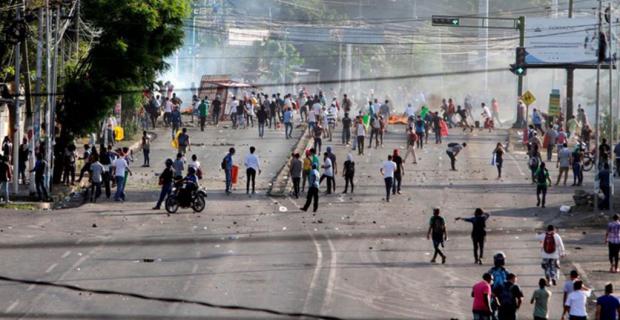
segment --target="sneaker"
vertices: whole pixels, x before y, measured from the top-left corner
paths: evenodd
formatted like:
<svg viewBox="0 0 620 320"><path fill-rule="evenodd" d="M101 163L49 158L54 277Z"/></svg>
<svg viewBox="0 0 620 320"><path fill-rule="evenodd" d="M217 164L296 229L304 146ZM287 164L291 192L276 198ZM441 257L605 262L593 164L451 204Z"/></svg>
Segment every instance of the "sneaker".
<svg viewBox="0 0 620 320"><path fill-rule="evenodd" d="M156 206L151 209L153 210L160 210L161 208L157 206Z"/></svg>
<svg viewBox="0 0 620 320"><path fill-rule="evenodd" d="M432 263L436 263L436 261L437 260L433 259L429 262Z"/></svg>
<svg viewBox="0 0 620 320"><path fill-rule="evenodd" d="M446 255L442 256L442 264L445 264L446 260L446 256L444 256Z"/></svg>

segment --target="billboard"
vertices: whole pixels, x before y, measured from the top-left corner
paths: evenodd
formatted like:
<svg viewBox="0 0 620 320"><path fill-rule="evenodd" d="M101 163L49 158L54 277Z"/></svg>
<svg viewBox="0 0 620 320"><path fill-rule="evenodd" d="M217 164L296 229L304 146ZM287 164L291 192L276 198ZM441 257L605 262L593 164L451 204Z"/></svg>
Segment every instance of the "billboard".
<svg viewBox="0 0 620 320"><path fill-rule="evenodd" d="M597 20L595 17L580 17L578 18L530 18L526 19L525 46L527 53L525 60L526 64L597 64L598 35ZM603 26L603 30L607 30L607 26Z"/></svg>

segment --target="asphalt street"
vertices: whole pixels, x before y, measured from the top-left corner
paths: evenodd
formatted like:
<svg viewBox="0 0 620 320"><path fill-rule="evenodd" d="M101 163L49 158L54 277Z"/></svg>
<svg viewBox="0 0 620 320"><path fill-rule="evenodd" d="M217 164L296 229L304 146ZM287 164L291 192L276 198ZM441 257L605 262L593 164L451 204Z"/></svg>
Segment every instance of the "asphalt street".
<svg viewBox="0 0 620 320"><path fill-rule="evenodd" d="M542 228L542 221L557 215L559 205L569 203L573 190L569 187L551 187L547 209L535 208L535 188L530 183L524 152L510 152L506 158L504 179L496 180L495 168L490 165L491 152L497 142L505 142L506 132L462 134L457 129L446 141L468 142L468 147L459 155L457 172L450 172L444 145L430 144L418 151L418 164L406 163L402 195L395 196L390 203L383 202L383 180L379 173L381 162L396 147L404 153L404 127L391 127L382 148L368 150L365 156L354 156L357 163L356 190L354 195L321 195L321 206L317 214L298 210L304 199L271 198L264 192L285 161L297 139L285 140L283 131L268 131L264 140L257 140L256 129L240 130L210 128L205 134L190 128L194 154L198 155L206 174L205 183L209 191L207 209L198 215L186 210L173 215L151 210L157 196L156 175L161 169L165 157L173 157L166 132L160 130L152 152L152 168L137 168L128 188L128 201L124 203L102 202L67 210L34 212L2 211L0 242L3 254L0 264L0 276L75 285L84 288L137 293L151 297L166 297L197 300L217 304L269 309L281 312L316 314L351 319L395 318L400 319L469 319L471 306L471 287L491 265L491 255L498 251L506 252L508 269L518 275L520 284L528 300L543 274L534 230ZM289 318L262 312L212 308L177 303L146 301L118 295L102 295L45 286L0 282L0 319L120 319ZM245 181L242 174L238 188L230 197L223 194L224 178L218 166L230 145L236 146L240 160L250 145L255 145L265 166L259 179L260 192L254 197L247 196L241 186ZM469 224L453 221L456 216L470 216L478 206L491 213L484 265L474 265ZM440 207L448 223L449 240L446 244L448 259L445 265L430 264L432 245L425 237L432 207ZM554 287L551 305L551 319L558 319L561 311L561 287ZM334 140L339 168L349 151ZM524 318L531 317L532 309L527 300L519 314ZM344 180L338 177L336 190L342 192ZM139 155L133 167L142 163Z"/></svg>

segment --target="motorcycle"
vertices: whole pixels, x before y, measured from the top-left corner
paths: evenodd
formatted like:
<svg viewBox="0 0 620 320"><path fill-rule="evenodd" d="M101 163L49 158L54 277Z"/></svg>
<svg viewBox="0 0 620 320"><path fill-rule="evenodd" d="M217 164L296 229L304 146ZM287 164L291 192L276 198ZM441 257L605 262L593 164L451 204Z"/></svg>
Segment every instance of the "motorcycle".
<svg viewBox="0 0 620 320"><path fill-rule="evenodd" d="M201 212L205 209L207 194L205 188L200 188L192 182L184 181L176 182L171 193L166 200L165 204L165 208L168 213L176 213L179 208L191 208L195 212Z"/></svg>

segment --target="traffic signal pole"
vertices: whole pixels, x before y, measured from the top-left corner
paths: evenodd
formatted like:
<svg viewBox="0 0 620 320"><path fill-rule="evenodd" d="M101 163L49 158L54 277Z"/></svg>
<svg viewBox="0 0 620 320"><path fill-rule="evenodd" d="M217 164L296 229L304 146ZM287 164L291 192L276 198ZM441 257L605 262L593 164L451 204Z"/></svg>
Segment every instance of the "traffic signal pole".
<svg viewBox="0 0 620 320"><path fill-rule="evenodd" d="M518 19L519 37L519 46L524 48L525 44L525 17L521 15ZM519 75L518 78L518 82L517 93L518 97L521 97L523 93L523 75ZM527 111L525 116L527 120Z"/></svg>

